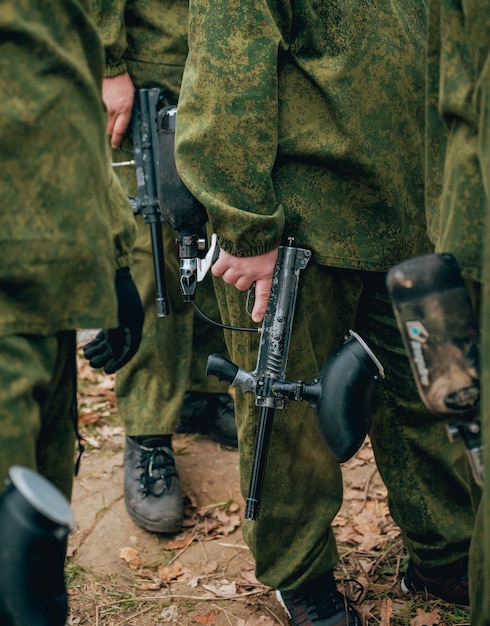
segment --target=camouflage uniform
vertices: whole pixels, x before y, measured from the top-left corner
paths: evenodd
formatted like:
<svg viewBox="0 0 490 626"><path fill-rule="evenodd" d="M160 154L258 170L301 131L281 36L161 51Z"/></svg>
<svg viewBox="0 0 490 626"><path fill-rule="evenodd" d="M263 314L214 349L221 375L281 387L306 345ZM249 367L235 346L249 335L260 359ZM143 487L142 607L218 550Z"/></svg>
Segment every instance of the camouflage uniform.
<svg viewBox="0 0 490 626"><path fill-rule="evenodd" d="M178 251L175 240L176 234L168 225L163 226L167 288L171 314L164 318L157 318L155 304L156 296L149 226L137 215L138 231L132 274L143 301L146 315L142 342L136 356L116 376L116 393L119 412L125 425L127 435L172 434L178 426L185 392L189 390L211 393L227 393L228 385L205 376L207 356L213 352L222 352L226 349L222 331L210 326L194 315L193 306L184 303L181 295ZM164 105L176 104L187 50L188 1L123 0L111 1L102 0L98 2L97 22L106 50L106 77L112 77L127 71L137 89L156 87L162 90ZM195 300L212 319L219 319L219 313L211 278L199 284ZM133 167L118 167L117 173L128 195L136 195L136 181ZM113 160L126 161L133 150L130 136L123 140L121 148L113 151Z"/></svg>
<svg viewBox="0 0 490 626"><path fill-rule="evenodd" d="M488 233L488 200L490 193L489 167L490 163L489 118L490 75L489 71L490 31L490 5L488 0L431 0L428 39L428 88L427 109L428 131L427 145L428 153L427 189L430 232L438 251L447 251L455 255L471 290L475 292L475 307L479 310L479 294L483 278L482 352L482 419L484 434L488 431L489 412L488 407L489 372L488 351L488 270L490 263L487 245L483 246L485 228ZM490 624L490 602L487 594L490 583L490 548L488 529L490 515L487 480L478 512L470 556L470 574L471 624L481 626ZM484 449L485 466L490 467L489 446ZM439 147L434 151L435 139ZM482 266L482 245L484 253Z"/></svg>
<svg viewBox="0 0 490 626"><path fill-rule="evenodd" d="M449 444L442 424L431 421L419 400L384 286L384 272L397 261L431 250L427 237L423 201L423 117L425 12L423 2L408 1L370 3L358 0L328 3L314 0L260 2L192 0L190 13L189 54L181 91L176 142L177 167L186 184L205 205L224 250L238 257L253 256L274 249L285 236L294 236L297 244L311 248L314 256L301 281L288 364L288 379L313 380L330 351L337 347L349 327L358 331L373 349L385 367L387 378L376 390L370 432L378 466L389 491L390 507L412 559L430 566L447 564L468 553L473 518L463 446ZM338 556L330 524L342 502L341 469L319 442L313 412L305 403L289 402L286 409L276 413L259 519L245 524L244 532L255 558L258 579L280 590L297 589L333 568ZM251 394L236 394L243 490L247 490L257 414ZM253 369L256 340L248 334L232 333L228 344L233 360L242 368ZM245 323L244 295L218 281L224 296L218 298L225 321Z"/></svg>
<svg viewBox="0 0 490 626"><path fill-rule="evenodd" d="M114 280L115 264L126 265L135 230L129 204L121 205L122 189L109 170L104 139L105 118L100 93L103 64L101 45L92 22L88 19L86 3L79 0L51 2L21 0L13 2L2 0L0 4L0 31L2 46L0 82L2 89L0 122L1 214L0 321L1 385L0 398L2 430L0 477L2 484L11 464L20 464L41 472L69 497L73 473L76 396L75 329L118 325ZM113 234L116 238L117 262L114 257ZM117 215L117 222L112 233L111 220Z"/></svg>

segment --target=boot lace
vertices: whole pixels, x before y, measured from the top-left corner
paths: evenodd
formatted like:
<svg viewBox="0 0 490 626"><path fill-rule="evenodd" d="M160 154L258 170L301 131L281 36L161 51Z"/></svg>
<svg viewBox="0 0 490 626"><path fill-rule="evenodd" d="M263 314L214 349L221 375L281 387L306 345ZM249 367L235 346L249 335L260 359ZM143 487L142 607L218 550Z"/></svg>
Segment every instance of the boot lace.
<svg viewBox="0 0 490 626"><path fill-rule="evenodd" d="M142 492L143 497L150 495L157 497L161 496L164 492L171 488L173 480L177 475L174 458L168 449L163 447L147 448L141 446L141 452L140 459L135 468L143 470L139 478L140 482L139 490Z"/></svg>

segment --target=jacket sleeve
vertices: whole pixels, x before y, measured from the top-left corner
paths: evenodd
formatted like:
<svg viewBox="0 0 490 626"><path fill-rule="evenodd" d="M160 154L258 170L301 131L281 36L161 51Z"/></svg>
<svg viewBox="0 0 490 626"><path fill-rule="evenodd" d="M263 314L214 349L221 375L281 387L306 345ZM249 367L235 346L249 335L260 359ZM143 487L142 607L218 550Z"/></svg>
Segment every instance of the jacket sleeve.
<svg viewBox="0 0 490 626"><path fill-rule="evenodd" d="M245 3L241 0L192 0L190 7L189 34L189 51L179 101L176 140L176 164L180 175L186 185L207 210L213 230L218 234L221 248L236 256L254 256L275 248L279 244L284 226L284 210L276 201L272 177L278 146L278 53L284 42L267 0Z"/></svg>
<svg viewBox="0 0 490 626"><path fill-rule="evenodd" d="M125 21L126 0L95 0L93 3L93 10L95 22L104 47L106 64L105 73L105 77L112 77L123 73L127 71L125 56L127 48L127 43Z"/></svg>

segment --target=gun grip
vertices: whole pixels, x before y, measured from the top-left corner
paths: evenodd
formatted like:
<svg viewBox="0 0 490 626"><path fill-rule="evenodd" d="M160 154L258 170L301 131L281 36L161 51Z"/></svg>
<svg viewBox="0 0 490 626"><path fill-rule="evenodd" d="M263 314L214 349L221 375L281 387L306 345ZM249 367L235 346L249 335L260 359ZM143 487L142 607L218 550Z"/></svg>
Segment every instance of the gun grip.
<svg viewBox="0 0 490 626"><path fill-rule="evenodd" d="M213 354L208 357L206 371L206 375L214 375L221 381L226 381L232 384L238 372L238 367L225 357L217 354Z"/></svg>

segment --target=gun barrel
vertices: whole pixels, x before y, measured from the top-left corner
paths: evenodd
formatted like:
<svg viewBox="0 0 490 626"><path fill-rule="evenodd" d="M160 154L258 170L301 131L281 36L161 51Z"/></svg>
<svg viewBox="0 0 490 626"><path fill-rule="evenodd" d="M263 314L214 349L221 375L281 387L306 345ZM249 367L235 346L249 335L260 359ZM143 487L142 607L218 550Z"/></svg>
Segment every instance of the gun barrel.
<svg viewBox="0 0 490 626"><path fill-rule="evenodd" d="M256 444L251 476L248 495L246 499L245 514L244 516L245 520L256 520L259 514L262 488L273 425L275 409L267 407L262 407L260 412Z"/></svg>
<svg viewBox="0 0 490 626"><path fill-rule="evenodd" d="M169 302L167 297L162 230L161 224L163 220L160 209L158 194L158 159L157 108L160 90L155 89L141 89L137 92L134 104L131 123L138 192L137 201L134 205L150 228L156 290L157 317L163 317L169 314Z"/></svg>

